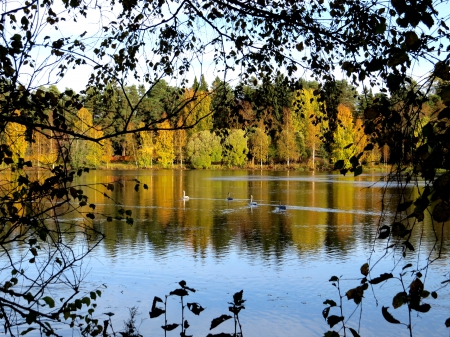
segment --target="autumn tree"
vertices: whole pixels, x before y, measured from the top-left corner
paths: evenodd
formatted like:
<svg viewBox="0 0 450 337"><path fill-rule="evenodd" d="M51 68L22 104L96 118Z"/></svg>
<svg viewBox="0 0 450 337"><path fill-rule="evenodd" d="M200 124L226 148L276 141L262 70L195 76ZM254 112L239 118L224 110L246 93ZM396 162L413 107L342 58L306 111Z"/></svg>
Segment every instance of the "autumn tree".
<svg viewBox="0 0 450 337"><path fill-rule="evenodd" d="M175 158L173 132L170 131L171 127L169 121L165 120L160 126L159 125L160 129L157 133L155 139L155 152L157 160L162 166L164 168L168 168L172 166Z"/></svg>
<svg viewBox="0 0 450 337"><path fill-rule="evenodd" d="M265 133L263 129L259 128L255 128L251 135L249 139L249 152L256 161L260 163L260 168L262 168L263 162L266 162L268 158L270 142L270 137Z"/></svg>
<svg viewBox="0 0 450 337"><path fill-rule="evenodd" d="M248 152L247 141L244 130L236 129L228 130L228 134L223 144L224 148L224 152L223 157L225 163L229 166L237 166L241 167L246 163L247 157Z"/></svg>

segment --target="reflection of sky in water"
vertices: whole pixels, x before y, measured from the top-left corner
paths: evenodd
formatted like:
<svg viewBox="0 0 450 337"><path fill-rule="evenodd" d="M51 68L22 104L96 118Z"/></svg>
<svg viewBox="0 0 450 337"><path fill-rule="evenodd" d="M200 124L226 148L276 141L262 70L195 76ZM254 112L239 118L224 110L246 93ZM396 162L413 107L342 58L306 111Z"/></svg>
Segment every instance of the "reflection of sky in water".
<svg viewBox="0 0 450 337"><path fill-rule="evenodd" d="M149 191L142 194L142 199L132 190L117 190L124 208L132 210L135 221L133 227L118 221L107 223L99 217L94 223L107 234L107 238L90 258L86 289L106 284L97 312L101 320L106 319L102 312L114 312L115 331L120 330L130 307L136 304L139 308L138 322L143 319L139 331L145 336L163 336L163 317L150 320L148 316L153 296L162 297L177 287L177 282L183 279L198 292L187 297L187 302L198 302L207 309L198 317L186 312L186 317L191 325L187 333L205 337L208 333L233 332L232 321L227 322L212 331L207 330L212 319L228 312L228 303L234 293L243 289L247 307L241 314L244 335L248 337L265 336L320 336L330 329L321 315L326 298L338 301L338 292L328 281L332 275L343 276L342 293L360 284L360 266L366 262L372 251L380 206L380 184L371 189L359 188L373 186L382 176L343 177L338 175L319 174L312 177L305 173L287 172L248 176L241 172L190 171L181 173L169 171L120 172L119 176L138 177L141 182L149 184ZM378 302L378 307L371 289L367 290L364 304L361 337L388 335L409 336L405 327L388 324L381 315L381 306L389 306L392 314L401 321L406 321L405 308L392 309L392 298L399 290L399 281L391 280L373 288ZM427 300L434 308L428 313L412 317L417 335L443 335L447 333L443 324L449 311L449 292L444 288L436 300ZM411 261L399 261L401 249L394 255L389 255L374 268L373 275L391 271L397 277L402 266ZM442 259L427 276L427 291L439 289L449 265ZM178 299L169 298L168 323L179 322L181 313ZM375 240L376 249L371 261L372 266L382 256L387 241ZM105 199L96 202L98 212L105 212L113 206ZM356 306L344 298L344 314L347 318ZM427 250L433 242L423 242L423 261L427 258ZM284 213L275 209L281 199L288 208ZM357 328L359 311L350 320L349 326ZM258 201L258 206L252 208L248 205L250 194ZM180 201L184 189L191 199L185 202ZM230 190L235 200L228 202L224 199ZM118 177L119 173L113 173L111 179ZM178 335L180 330L175 330L171 335ZM412 279L408 272L405 278ZM77 221L73 218L64 221Z"/></svg>

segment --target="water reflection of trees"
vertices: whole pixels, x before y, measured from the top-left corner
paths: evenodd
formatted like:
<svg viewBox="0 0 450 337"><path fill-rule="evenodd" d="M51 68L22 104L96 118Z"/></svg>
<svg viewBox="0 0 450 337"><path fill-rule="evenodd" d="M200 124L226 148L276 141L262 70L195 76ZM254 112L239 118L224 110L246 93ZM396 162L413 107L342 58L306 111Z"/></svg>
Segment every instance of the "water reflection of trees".
<svg viewBox="0 0 450 337"><path fill-rule="evenodd" d="M208 180L219 173L212 171L166 171L160 172L146 171L137 178L149 186L148 191L134 192L134 172L121 176L121 172L102 176L107 180L123 179L122 186L111 193L111 199L125 200L126 207L131 207L136 223L132 226L119 221L97 224L106 235L104 247L113 254L125 247L132 250L142 244L150 244L156 254L164 254L174 247L182 245L203 256L208 249L218 258L225 255L232 249L238 249L254 256L281 258L293 246L302 255L323 249L327 253L338 253L344 256L359 245L364 245L368 250L373 241L378 219L376 215L381 209L380 198L381 191L377 186L369 188L354 182L352 178L322 183L313 179L299 182L268 180L261 181L233 180L233 173L242 176L242 172L220 173L231 175L230 180ZM303 210L292 209L285 213L274 211L278 200L288 200L290 205L302 206ZM113 213L116 206L106 198L95 200L104 213ZM250 194L263 203L253 210L245 205ZM230 190L236 199L227 204L225 198ZM192 198L185 202L181 200L184 189ZM395 191L390 191L393 205L397 197ZM430 230L432 225L425 220L424 230Z"/></svg>

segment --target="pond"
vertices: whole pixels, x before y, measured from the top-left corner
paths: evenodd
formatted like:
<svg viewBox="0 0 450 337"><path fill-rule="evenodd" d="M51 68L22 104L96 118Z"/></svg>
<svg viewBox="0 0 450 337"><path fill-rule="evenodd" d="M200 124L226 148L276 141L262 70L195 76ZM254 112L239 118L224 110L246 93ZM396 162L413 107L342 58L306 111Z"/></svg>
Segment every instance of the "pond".
<svg viewBox="0 0 450 337"><path fill-rule="evenodd" d="M205 336L209 333L234 332L232 319L209 331L211 319L228 313L228 304L236 291L244 290L245 308L240 314L244 337L267 336L322 336L329 328L322 315L325 299L331 299L339 303L339 293L329 280L334 275L341 277L342 295L349 289L358 286L362 277L360 267L370 259L371 266L385 253L386 241L376 239L384 183L382 174L367 174L357 177L325 173L250 171L238 170L220 171L94 171L79 178L78 183L85 184L121 182L112 192L100 186L101 192L108 192L111 198L133 212L134 224L129 225L122 221L108 222L96 219L95 226L106 234L106 238L91 256L86 267L86 290L100 286L103 292L96 315L102 320L107 319L106 312L112 312L115 331L121 329L131 307L138 307L137 323L142 336L164 336L162 316L150 320L149 314L154 296L163 297L178 287L178 282L184 280L197 291L188 296L187 301L200 303L206 309L198 316L184 312L191 326L188 335ZM381 307L390 307L389 312L402 322L407 322L407 310L403 307L393 310L392 297L401 290L399 280L390 280L367 289L363 302L361 322L361 336L409 335L405 326L388 323L381 314ZM447 288L441 289L441 281L448 279L448 245L442 248L443 259L438 261L427 275L426 290L439 290L437 299L426 299L433 306L429 313L413 313L414 334L418 336L438 336L449 335L444 323L450 315L450 296ZM428 236L412 238L411 243L417 246L422 239L421 260L411 259L400 260L401 249L379 261L372 273L372 278L388 271L397 276L408 262L419 268L427 258L435 242L423 238ZM118 206L100 193L87 192L98 213L113 214ZM344 297L344 315L352 328L358 329L360 308ZM392 223L398 196L393 186L385 194L387 216L383 221L387 224ZM179 323L181 314L179 299L173 296L168 299L168 323ZM431 222L427 219L419 225L423 233L431 232ZM136 193L134 178L141 182L141 189ZM178 336L181 329L176 329L167 336ZM450 234L447 225L443 233L448 241ZM251 195L257 206L249 206ZM281 203L287 207L285 211L276 207ZM182 201L183 191L190 197ZM411 282L412 273L407 273L406 278ZM336 309L329 314L341 315ZM226 200L229 192L233 200ZM146 183L148 190L142 188Z"/></svg>

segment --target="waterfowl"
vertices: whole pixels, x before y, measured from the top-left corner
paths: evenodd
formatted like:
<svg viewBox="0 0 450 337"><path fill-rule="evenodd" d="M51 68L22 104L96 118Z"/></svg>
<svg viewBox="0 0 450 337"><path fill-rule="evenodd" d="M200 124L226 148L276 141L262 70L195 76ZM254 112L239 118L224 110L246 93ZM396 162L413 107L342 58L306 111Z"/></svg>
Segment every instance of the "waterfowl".
<svg viewBox="0 0 450 337"><path fill-rule="evenodd" d="M183 195L182 200L189 200L189 196L185 195L185 191L183 191Z"/></svg>
<svg viewBox="0 0 450 337"><path fill-rule="evenodd" d="M251 194L251 199L249 205L252 206L257 206L257 202L253 201L253 197Z"/></svg>
<svg viewBox="0 0 450 337"><path fill-rule="evenodd" d="M278 210L286 210L286 206L285 205L281 205L281 201L279 201L279 205L277 207Z"/></svg>
<svg viewBox="0 0 450 337"><path fill-rule="evenodd" d="M228 192L228 196L227 196L226 200L230 201L234 199L231 197L230 196L230 192Z"/></svg>

